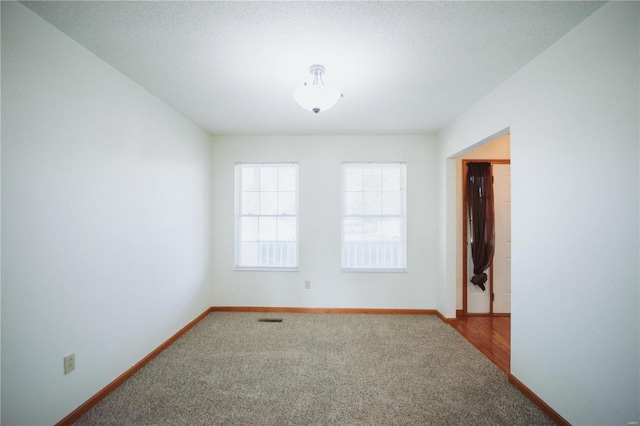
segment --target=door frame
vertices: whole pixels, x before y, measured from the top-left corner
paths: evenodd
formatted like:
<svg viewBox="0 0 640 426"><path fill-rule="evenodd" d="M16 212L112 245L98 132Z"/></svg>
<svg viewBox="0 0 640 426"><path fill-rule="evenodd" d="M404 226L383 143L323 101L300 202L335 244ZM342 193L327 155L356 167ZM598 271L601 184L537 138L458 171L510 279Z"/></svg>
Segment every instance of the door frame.
<svg viewBox="0 0 640 426"><path fill-rule="evenodd" d="M493 179L493 164L511 164L510 159L463 159L462 162L462 224L462 284L463 304L462 315L470 315L467 311L468 289L467 291L468 257L468 218L466 189L467 169L467 164L474 162L486 162L491 164L491 174ZM489 288L490 308L489 315L510 315L508 314L494 314L493 309L493 268L491 268L489 274ZM486 313L480 315L487 315Z"/></svg>

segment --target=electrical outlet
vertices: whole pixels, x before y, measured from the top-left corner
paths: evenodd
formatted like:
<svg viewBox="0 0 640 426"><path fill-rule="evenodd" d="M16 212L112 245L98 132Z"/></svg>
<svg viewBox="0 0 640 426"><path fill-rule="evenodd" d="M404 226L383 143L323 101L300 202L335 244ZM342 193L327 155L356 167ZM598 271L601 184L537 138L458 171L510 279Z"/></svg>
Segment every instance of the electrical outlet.
<svg viewBox="0 0 640 426"><path fill-rule="evenodd" d="M305 289L307 289L307 290L311 288L311 282L310 280L306 280L305 283Z"/></svg>
<svg viewBox="0 0 640 426"><path fill-rule="evenodd" d="M64 375L68 374L74 370L75 370L75 353L71 353L71 354L64 357Z"/></svg>

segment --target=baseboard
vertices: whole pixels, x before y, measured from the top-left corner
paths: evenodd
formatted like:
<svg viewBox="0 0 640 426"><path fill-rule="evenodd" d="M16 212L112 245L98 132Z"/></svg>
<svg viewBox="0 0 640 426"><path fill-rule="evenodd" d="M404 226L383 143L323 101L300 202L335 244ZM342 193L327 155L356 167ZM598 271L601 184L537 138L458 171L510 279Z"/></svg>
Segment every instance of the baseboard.
<svg viewBox="0 0 640 426"><path fill-rule="evenodd" d="M150 353L134 365L80 406L57 423L56 426L67 426L71 425L114 390L158 355L185 333L210 313L212 309L209 308L181 329Z"/></svg>
<svg viewBox="0 0 640 426"><path fill-rule="evenodd" d="M471 313L467 312L466 314L461 310L456 312L456 315L460 317L464 316L471 317L509 317L512 315L509 313Z"/></svg>
<svg viewBox="0 0 640 426"><path fill-rule="evenodd" d="M532 391L526 386L511 374L508 374L509 381L555 422L557 424L561 426L571 426L571 424L559 414L554 410Z"/></svg>
<svg viewBox="0 0 640 426"><path fill-rule="evenodd" d="M147 364L211 312L273 312L296 313L332 313L355 314L403 314L426 315L436 315L444 322L450 324L455 322L457 318L446 318L439 310L427 309L398 309L342 308L310 308L276 307L220 306L212 306L186 325L167 340L129 369L56 424L56 426L70 426L119 386ZM508 374L509 381L560 426L572 426L568 422L526 386L511 374Z"/></svg>
<svg viewBox="0 0 640 426"><path fill-rule="evenodd" d="M350 314L401 314L424 315L436 315L444 322L448 324L452 324L456 322L456 318L446 318L440 311L433 309L398 309L376 308L312 308L290 307L239 306L212 306L210 311L235 312L268 312L291 313L327 313Z"/></svg>
<svg viewBox="0 0 640 426"><path fill-rule="evenodd" d="M444 322L450 324L457 320L453 318L447 318L437 310L433 309L396 309L362 308L308 308L286 307L262 307L240 306L212 306L186 325L154 350L77 408L57 423L56 426L70 426L119 386L137 372L210 313L215 311L222 312L272 312L295 313L330 313L353 314L400 314L423 315L436 315Z"/></svg>
<svg viewBox="0 0 640 426"><path fill-rule="evenodd" d="M455 324L457 320L457 318L446 318L441 312L436 310L435 312L440 319L444 322L451 325L451 324Z"/></svg>
<svg viewBox="0 0 640 426"><path fill-rule="evenodd" d="M437 314L442 318L441 314L437 310L423 309L402 309L370 308L314 308L292 307L269 307L247 306L211 306L210 311L229 312L265 312L288 313L329 313L352 314L401 314L424 315L433 315Z"/></svg>

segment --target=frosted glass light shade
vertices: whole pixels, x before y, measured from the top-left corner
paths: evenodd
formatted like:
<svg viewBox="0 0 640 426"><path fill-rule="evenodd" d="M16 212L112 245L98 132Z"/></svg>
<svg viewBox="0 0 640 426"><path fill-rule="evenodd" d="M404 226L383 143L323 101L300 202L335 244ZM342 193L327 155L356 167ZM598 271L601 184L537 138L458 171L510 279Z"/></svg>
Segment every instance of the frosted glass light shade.
<svg viewBox="0 0 640 426"><path fill-rule="evenodd" d="M306 85L302 86L293 93L293 96L296 101L303 109L317 113L327 110L336 104L339 99L342 95L338 89L322 85L314 84L312 85Z"/></svg>

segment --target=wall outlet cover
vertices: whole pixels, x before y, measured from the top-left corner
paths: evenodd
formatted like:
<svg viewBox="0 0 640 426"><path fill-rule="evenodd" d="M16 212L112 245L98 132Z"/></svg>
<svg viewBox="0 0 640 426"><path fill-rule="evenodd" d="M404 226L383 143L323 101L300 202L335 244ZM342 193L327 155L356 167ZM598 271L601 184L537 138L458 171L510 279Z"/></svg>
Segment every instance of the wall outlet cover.
<svg viewBox="0 0 640 426"><path fill-rule="evenodd" d="M75 353L71 353L71 354L64 357L64 375L68 374L74 370L75 370Z"/></svg>

